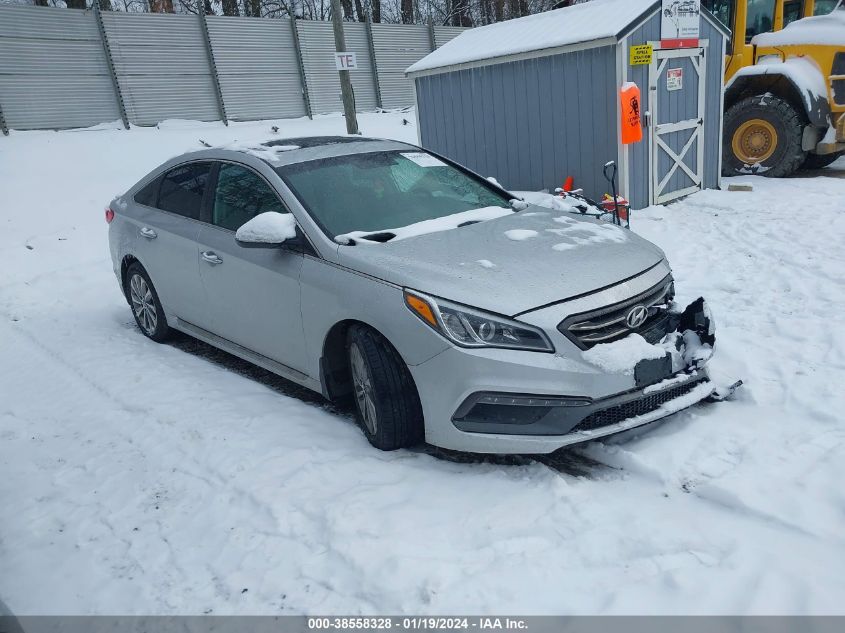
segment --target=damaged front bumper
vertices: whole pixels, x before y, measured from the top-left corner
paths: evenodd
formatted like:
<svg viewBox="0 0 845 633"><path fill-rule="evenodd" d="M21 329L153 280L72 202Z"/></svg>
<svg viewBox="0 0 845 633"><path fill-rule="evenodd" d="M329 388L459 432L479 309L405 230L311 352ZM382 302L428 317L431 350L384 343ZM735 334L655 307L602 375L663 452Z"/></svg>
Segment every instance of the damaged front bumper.
<svg viewBox="0 0 845 633"><path fill-rule="evenodd" d="M704 366L712 355L715 339L715 327L712 315L704 299L699 299L682 311L669 311L664 335L656 347L665 349L663 357L642 359L632 367L636 388L605 397L555 396L507 392L476 392L469 395L453 414L453 426L464 433L501 438L519 436L529 445L533 439L540 445L561 447L610 435L648 424L712 397L715 391Z"/></svg>

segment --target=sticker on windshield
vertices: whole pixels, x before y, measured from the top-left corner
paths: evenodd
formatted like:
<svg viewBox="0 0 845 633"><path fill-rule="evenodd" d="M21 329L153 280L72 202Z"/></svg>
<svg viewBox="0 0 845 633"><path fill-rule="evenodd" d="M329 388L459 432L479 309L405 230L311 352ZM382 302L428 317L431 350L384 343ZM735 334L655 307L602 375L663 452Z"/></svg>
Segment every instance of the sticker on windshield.
<svg viewBox="0 0 845 633"><path fill-rule="evenodd" d="M423 152L406 152L401 154L402 156L422 167L435 167L446 166L446 163L431 155Z"/></svg>

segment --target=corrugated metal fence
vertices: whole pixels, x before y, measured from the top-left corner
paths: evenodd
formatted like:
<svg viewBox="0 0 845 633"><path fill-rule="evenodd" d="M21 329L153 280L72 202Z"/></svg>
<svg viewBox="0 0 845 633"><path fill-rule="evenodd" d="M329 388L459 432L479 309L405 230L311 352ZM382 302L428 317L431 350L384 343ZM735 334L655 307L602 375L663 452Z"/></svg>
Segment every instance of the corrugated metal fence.
<svg viewBox="0 0 845 633"><path fill-rule="evenodd" d="M80 127L121 119L127 124L152 125L169 118L204 120L253 120L296 117L342 110L339 80L334 61L334 41L331 23L299 20L88 11L0 4L0 126L4 129L54 129ZM346 22L344 26L348 50L357 52L358 70L351 73L358 111L413 105L412 83L404 77L404 69L465 30L460 28Z"/></svg>

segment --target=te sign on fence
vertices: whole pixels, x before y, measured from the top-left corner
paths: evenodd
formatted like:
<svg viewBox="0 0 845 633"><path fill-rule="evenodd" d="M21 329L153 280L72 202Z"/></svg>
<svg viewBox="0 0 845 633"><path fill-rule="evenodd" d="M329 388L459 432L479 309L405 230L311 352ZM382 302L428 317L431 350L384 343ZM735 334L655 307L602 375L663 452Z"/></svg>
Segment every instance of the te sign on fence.
<svg viewBox="0 0 845 633"><path fill-rule="evenodd" d="M700 0L662 0L661 44L663 48L690 48L698 46L700 34Z"/></svg>
<svg viewBox="0 0 845 633"><path fill-rule="evenodd" d="M335 55L336 68L338 71L347 70L357 70L357 58L355 52L336 52Z"/></svg>

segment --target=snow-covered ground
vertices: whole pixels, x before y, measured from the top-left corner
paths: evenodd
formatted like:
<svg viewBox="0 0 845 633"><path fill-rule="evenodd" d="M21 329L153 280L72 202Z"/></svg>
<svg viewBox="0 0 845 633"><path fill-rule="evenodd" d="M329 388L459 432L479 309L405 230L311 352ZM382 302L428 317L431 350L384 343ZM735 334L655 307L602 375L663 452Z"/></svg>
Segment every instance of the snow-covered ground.
<svg viewBox="0 0 845 633"><path fill-rule="evenodd" d="M845 160L817 175L774 181L749 176L754 193L703 192L680 203L635 214L632 228L665 248L674 267L681 302L704 294L719 320L713 373L720 382L743 378L746 386L732 403L698 406L635 438L574 450L552 461L448 459L429 449L382 454L369 446L350 418L280 379L188 339L157 346L138 333L110 269L103 206L162 160L205 141L216 144L270 137L270 124L208 125L171 123L158 129L15 133L0 140L0 599L16 614L289 613L845 613ZM362 115L363 133L414 141L413 114ZM282 136L342 132L342 118L326 117L313 121L277 121Z"/></svg>

